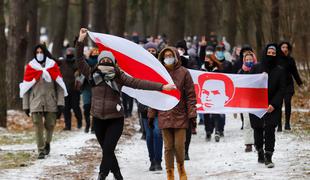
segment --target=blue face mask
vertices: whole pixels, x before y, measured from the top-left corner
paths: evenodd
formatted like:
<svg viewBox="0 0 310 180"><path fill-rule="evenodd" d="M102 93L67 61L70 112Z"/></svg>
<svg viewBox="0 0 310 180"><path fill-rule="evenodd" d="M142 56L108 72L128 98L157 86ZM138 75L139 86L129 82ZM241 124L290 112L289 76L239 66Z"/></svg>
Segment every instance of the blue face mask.
<svg viewBox="0 0 310 180"><path fill-rule="evenodd" d="M245 65L246 66L250 68L252 68L254 64L254 62L246 62L244 63Z"/></svg>
<svg viewBox="0 0 310 180"><path fill-rule="evenodd" d="M221 61L222 60L224 60L225 56L224 57L224 52L222 51L216 51L215 55L217 59Z"/></svg>
<svg viewBox="0 0 310 180"><path fill-rule="evenodd" d="M99 56L90 56L87 62L90 66L95 66L98 62L97 57Z"/></svg>

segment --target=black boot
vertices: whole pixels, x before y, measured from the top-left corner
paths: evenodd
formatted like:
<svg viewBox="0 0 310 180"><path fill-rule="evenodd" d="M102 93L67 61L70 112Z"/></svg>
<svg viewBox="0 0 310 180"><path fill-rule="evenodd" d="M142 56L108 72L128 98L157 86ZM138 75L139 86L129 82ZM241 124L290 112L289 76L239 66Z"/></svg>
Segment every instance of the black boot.
<svg viewBox="0 0 310 180"><path fill-rule="evenodd" d="M288 123L286 123L285 126L285 130L291 130L290 124Z"/></svg>
<svg viewBox="0 0 310 180"><path fill-rule="evenodd" d="M101 173L99 173L97 180L105 180L107 176L105 174Z"/></svg>
<svg viewBox="0 0 310 180"><path fill-rule="evenodd" d="M115 179L118 180L123 180L123 177L120 171L120 170L115 171L117 172L113 172L114 176Z"/></svg>
<svg viewBox="0 0 310 180"><path fill-rule="evenodd" d="M151 164L149 168L149 171L155 171L155 164L156 164L154 160L153 161L152 159Z"/></svg>
<svg viewBox="0 0 310 180"><path fill-rule="evenodd" d="M50 143L46 143L44 149L44 154L47 155L50 153Z"/></svg>
<svg viewBox="0 0 310 180"><path fill-rule="evenodd" d="M190 154L186 153L185 154L184 160L190 160L189 155Z"/></svg>
<svg viewBox="0 0 310 180"><path fill-rule="evenodd" d="M275 167L274 166L274 163L272 161L272 157L273 153L271 152L266 151L265 154L265 163L266 167L271 168Z"/></svg>
<svg viewBox="0 0 310 180"><path fill-rule="evenodd" d="M44 159L45 157L45 153L44 152L40 152L38 156L38 159Z"/></svg>
<svg viewBox="0 0 310 180"><path fill-rule="evenodd" d="M206 141L211 141L211 135L212 134L208 133L206 135Z"/></svg>
<svg viewBox="0 0 310 180"><path fill-rule="evenodd" d="M161 162L156 162L155 165L155 171L161 171L162 169Z"/></svg>
<svg viewBox="0 0 310 180"><path fill-rule="evenodd" d="M265 163L264 150L263 149L259 149L258 152L258 162L261 163Z"/></svg>

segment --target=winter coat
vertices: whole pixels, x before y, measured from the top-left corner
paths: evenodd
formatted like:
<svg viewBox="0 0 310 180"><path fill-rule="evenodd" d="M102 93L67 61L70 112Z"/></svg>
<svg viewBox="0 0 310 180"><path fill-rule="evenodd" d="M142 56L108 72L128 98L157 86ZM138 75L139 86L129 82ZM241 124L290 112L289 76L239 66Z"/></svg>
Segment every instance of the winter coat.
<svg viewBox="0 0 310 180"><path fill-rule="evenodd" d="M269 73L268 74L268 103L274 107L275 108L273 112L269 113L267 113L262 117L263 121L251 121L251 123L252 127L257 128L259 127L262 128L265 126L269 126L276 127L279 119L281 116L282 111L281 108L283 101L283 99L285 92L286 85L285 72L284 68L280 66L275 63L274 65L268 65L268 66L265 64L266 58L263 57L262 62L258 64L257 64L252 68L251 73L254 74L265 72ZM266 54L267 48L265 48L264 54ZM276 44L275 47L277 47Z"/></svg>
<svg viewBox="0 0 310 180"><path fill-rule="evenodd" d="M226 73L232 73L233 69L232 68L232 63L224 59L225 60L220 61L222 65L222 70L219 72Z"/></svg>
<svg viewBox="0 0 310 180"><path fill-rule="evenodd" d="M110 119L119 118L124 116L124 112L121 101L120 96L120 92L113 90L107 83L103 82L98 85L92 87L92 91L91 112L92 116L101 119ZM117 67L115 67L116 76L114 80L117 85L119 90L121 89L123 85L137 89L154 90L161 91L163 85L160 83L158 83L136 79L128 76ZM83 55L84 43L78 41L76 45L77 47L77 61L78 67L81 73L86 77L91 77L92 70L85 60Z"/></svg>
<svg viewBox="0 0 310 180"><path fill-rule="evenodd" d="M286 56L282 55L281 57L280 55L279 62L278 60L279 65L283 67L285 71L287 81L286 88L286 93L289 94L294 94L294 84L293 77L299 86L302 85L302 81L299 75L296 64L294 58L290 56Z"/></svg>
<svg viewBox="0 0 310 180"><path fill-rule="evenodd" d="M61 73L62 73L65 84L69 93L74 90L79 90L77 89L76 88L76 77L78 73L77 72L78 69L76 63L75 65L75 60L70 61L66 60L62 62L60 67Z"/></svg>
<svg viewBox="0 0 310 180"><path fill-rule="evenodd" d="M41 78L40 79L28 92L24 94L23 99L23 108L24 110L29 109L31 113L34 112L57 112L58 110L57 106L64 106L64 91L57 83L53 81L51 82L47 82Z"/></svg>
<svg viewBox="0 0 310 180"><path fill-rule="evenodd" d="M189 72L187 69L181 66L181 62L179 54L175 48L171 47L166 47L168 48L163 49L159 55L159 59L162 64L164 57L164 50L170 50L174 53L174 57L176 57L177 61L173 70L168 70L169 73L177 88L181 92L181 97L180 101L173 109L166 111L161 111L153 109L149 109L148 114L148 118L155 118L156 113L158 112L158 123L160 129L171 128L188 128L189 124L189 119L195 118L197 117L196 108L196 96L193 81Z"/></svg>

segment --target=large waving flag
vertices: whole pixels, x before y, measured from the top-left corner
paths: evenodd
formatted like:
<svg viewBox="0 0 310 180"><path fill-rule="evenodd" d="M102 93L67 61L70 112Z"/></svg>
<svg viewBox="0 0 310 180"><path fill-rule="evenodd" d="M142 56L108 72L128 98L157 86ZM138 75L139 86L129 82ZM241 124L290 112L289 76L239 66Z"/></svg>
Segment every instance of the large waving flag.
<svg viewBox="0 0 310 180"><path fill-rule="evenodd" d="M203 113L239 113L249 112L261 117L266 113L268 106L268 76L266 73L258 74L248 74L244 75L238 74L232 74L212 73L201 71L193 70L189 70L195 85L195 88L197 100L197 108L198 112Z"/></svg>
<svg viewBox="0 0 310 180"><path fill-rule="evenodd" d="M115 57L120 68L128 75L135 78L157 82L164 84L175 84L165 68L157 59L142 47L126 39L111 35L92 32L88 32L91 39L95 42L99 49L99 51L106 50L111 51ZM124 86L122 89L123 92L136 99L141 103L153 108L160 110L169 110L176 106L179 102L180 98L180 93L178 90L157 92L157 91L139 90Z"/></svg>

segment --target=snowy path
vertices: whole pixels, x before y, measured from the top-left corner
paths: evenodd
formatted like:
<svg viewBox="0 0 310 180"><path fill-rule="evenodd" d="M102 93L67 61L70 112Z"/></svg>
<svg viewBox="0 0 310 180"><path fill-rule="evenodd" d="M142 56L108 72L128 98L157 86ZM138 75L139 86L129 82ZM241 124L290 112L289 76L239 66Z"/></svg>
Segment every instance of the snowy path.
<svg viewBox="0 0 310 180"><path fill-rule="evenodd" d="M243 132L240 130L241 124L240 120L233 119L231 115L226 122L225 136L219 143L215 143L213 138L211 142L205 142L205 137L204 126L199 126L198 135L193 136L190 148L190 156L191 160L187 161L185 165L189 180L220 179L296 179L310 179L310 148L309 137L306 137L306 140L290 133L285 132L276 134L276 143L275 152L273 160L275 164L275 168L271 169L267 169L264 165L257 163L257 159L256 152L248 153L244 153ZM118 157L122 172L126 180L158 180L166 178L165 171L159 172L152 172L148 171L149 164L147 150L145 141L140 140L141 134L136 134L131 140L119 146ZM112 174L108 177L113 180ZM177 172L175 169L175 174L177 177ZM165 169L163 160L163 168Z"/></svg>
<svg viewBox="0 0 310 180"><path fill-rule="evenodd" d="M51 151L47 158L43 160L36 160L33 165L28 167L13 169L5 170L1 170L0 177L1 180L16 180L16 179L20 180L41 179L43 174L47 172L43 172L44 169L50 167L65 165L68 163L66 156L70 155L74 155L76 153L80 151L80 148L86 146L86 141L87 141L95 137L91 134L86 134L82 131L74 132L66 132L70 134L69 138L62 139L58 141L53 142L51 145ZM31 144L25 144L27 145L22 145L4 146L0 148L3 150L26 150L37 149L35 144L29 145ZM49 179L51 178L46 178Z"/></svg>

